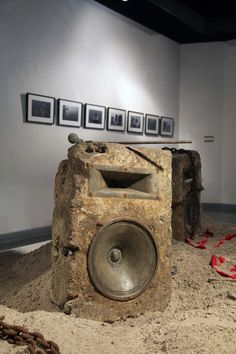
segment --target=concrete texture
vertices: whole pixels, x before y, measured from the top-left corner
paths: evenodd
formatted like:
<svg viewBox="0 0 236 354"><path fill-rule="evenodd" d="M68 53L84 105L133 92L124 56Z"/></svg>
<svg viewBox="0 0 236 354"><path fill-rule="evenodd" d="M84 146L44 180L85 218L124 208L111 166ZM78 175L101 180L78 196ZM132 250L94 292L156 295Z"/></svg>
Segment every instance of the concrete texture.
<svg viewBox="0 0 236 354"><path fill-rule="evenodd" d="M172 229L173 237L178 240L184 241L186 236L193 236L199 230L201 222L201 193L202 189L201 170L201 161L198 152L190 150L178 150L172 154Z"/></svg>
<svg viewBox="0 0 236 354"><path fill-rule="evenodd" d="M171 212L172 194L171 187L172 173L171 164L172 158L170 152L166 151L143 148L135 149L117 144L91 143L83 143L75 145L69 149L67 160L61 162L55 181L55 205L52 232L53 243L52 252L52 301L67 313L72 313L77 316L97 320L113 321L119 319L137 315L146 311L164 310L170 298L171 293L170 278L171 230ZM147 289L140 295L128 301L119 301L108 298L99 293L92 284L89 275L87 262L88 252L91 242L101 227L118 218L130 218L145 225L153 235L155 244L159 255L157 269ZM101 177L98 177L98 188L94 190L94 185L91 186L91 174L96 168L99 174L103 168L123 171L124 175L130 170L147 171L155 182L151 190L147 190L146 186L134 184L125 188L115 189L110 187L112 193L101 196L95 194L105 190ZM130 188L132 192L130 197Z"/></svg>

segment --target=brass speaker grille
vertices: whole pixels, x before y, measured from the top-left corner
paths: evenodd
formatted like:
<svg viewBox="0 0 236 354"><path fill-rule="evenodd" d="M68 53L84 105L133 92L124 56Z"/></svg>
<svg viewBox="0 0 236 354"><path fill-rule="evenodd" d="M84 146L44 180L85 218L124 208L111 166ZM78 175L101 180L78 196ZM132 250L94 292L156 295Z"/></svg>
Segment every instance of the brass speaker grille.
<svg viewBox="0 0 236 354"><path fill-rule="evenodd" d="M94 237L89 248L88 259L88 267L91 280L96 289L102 294L109 298L124 301L134 298L138 296L145 291L154 275L158 264L158 251L153 236L146 226L132 219L116 219L102 227Z"/></svg>

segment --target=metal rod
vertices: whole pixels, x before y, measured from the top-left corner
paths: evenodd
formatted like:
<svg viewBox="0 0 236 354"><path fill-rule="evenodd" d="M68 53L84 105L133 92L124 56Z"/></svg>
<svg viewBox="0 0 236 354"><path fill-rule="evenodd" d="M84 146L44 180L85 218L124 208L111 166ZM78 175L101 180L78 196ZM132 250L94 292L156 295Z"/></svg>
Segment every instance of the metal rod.
<svg viewBox="0 0 236 354"><path fill-rule="evenodd" d="M191 141L180 140L178 141L130 141L126 142L128 141L110 142L103 142L106 143L115 143L127 145L131 145L146 144L190 144L193 142Z"/></svg>
<svg viewBox="0 0 236 354"><path fill-rule="evenodd" d="M110 142L108 141L104 141L104 143L114 143L127 145L150 144L191 144L192 142L193 141L183 140L163 140L161 141L117 141L119 142L114 141ZM78 144L83 142L83 140L79 138L77 134L76 133L72 133L68 135L68 141L72 144ZM99 143L95 141L94 141L84 141L87 143ZM100 141L99 141L100 144L102 142Z"/></svg>

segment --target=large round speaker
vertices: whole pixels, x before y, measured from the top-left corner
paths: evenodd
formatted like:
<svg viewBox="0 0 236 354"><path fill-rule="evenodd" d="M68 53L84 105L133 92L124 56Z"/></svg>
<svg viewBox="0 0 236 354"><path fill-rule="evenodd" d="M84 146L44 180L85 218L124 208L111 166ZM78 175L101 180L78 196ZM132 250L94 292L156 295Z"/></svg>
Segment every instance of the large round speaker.
<svg viewBox="0 0 236 354"><path fill-rule="evenodd" d="M117 300L124 301L134 298L138 296L145 291L154 275L158 264L158 251L153 236L146 226L134 220L128 219L116 219L101 227L93 239L90 246L88 256L88 268L90 277L93 284L100 293L109 298Z"/></svg>

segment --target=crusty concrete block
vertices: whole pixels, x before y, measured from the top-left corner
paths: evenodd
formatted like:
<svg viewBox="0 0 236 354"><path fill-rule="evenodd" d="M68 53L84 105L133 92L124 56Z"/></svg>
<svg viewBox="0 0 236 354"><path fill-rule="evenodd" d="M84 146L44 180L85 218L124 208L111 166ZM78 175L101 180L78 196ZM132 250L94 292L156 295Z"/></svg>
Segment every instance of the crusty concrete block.
<svg viewBox="0 0 236 354"><path fill-rule="evenodd" d="M68 151L68 160L62 161L59 167L55 183L55 204L52 233L53 242L52 253L52 286L51 297L53 302L66 312L85 318L110 321L137 315L146 311L164 310L170 298L171 290L170 267L171 243L171 215L172 193L171 187L172 175L171 163L172 159L170 152L161 150L142 148L136 149L117 144L91 143L74 144ZM152 233L155 246L158 252L158 259L157 268L152 279L143 293L129 300L123 301L114 300L103 295L92 284L88 270L88 251L94 237L102 226L118 218L123 219L129 218L142 223ZM114 179L117 183L118 187L112 184ZM145 176L138 180L137 176ZM132 181L127 184L127 180Z"/></svg>
<svg viewBox="0 0 236 354"><path fill-rule="evenodd" d="M201 163L200 156L197 151L189 150L176 150L172 155L172 233L174 238L178 240L184 241L186 237L192 236L200 230L201 216L201 210L200 206L201 200L202 183L201 178Z"/></svg>

